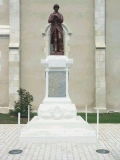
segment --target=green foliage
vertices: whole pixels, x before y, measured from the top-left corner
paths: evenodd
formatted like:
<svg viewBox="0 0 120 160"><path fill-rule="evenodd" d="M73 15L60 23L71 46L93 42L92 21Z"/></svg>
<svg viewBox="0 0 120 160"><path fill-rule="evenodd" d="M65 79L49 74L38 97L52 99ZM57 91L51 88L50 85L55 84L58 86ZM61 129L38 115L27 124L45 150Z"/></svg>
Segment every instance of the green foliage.
<svg viewBox="0 0 120 160"><path fill-rule="evenodd" d="M10 115L14 115L17 116L19 111L21 114L21 116L27 116L28 112L28 104L30 107L30 112L31 110L31 105L32 107L31 103L33 100L33 96L28 92L24 89L20 88L21 89L17 90L19 96L19 100L14 102L14 110L10 110L9 113Z"/></svg>

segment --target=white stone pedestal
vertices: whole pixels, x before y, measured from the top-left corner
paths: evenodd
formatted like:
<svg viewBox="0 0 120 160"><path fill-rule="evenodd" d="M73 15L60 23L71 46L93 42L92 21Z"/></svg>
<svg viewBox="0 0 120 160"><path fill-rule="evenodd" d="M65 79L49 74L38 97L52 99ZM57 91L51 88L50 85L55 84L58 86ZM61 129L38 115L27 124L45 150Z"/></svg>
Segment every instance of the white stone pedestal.
<svg viewBox="0 0 120 160"><path fill-rule="evenodd" d="M51 55L53 56L49 56L45 59L41 60L42 65L46 68L46 90L45 99L43 100L43 104L40 104L38 111L38 115L39 119L76 119L76 108L74 103L73 105L69 97L68 90L68 73L69 69L72 65L73 64L73 60L71 59L69 59L65 56L58 56Z"/></svg>
<svg viewBox="0 0 120 160"><path fill-rule="evenodd" d="M42 65L46 68L46 89L45 100L44 98L42 105L41 103L38 109L38 116L36 116L25 126L21 132L20 137L20 141L23 142L66 142L85 143L95 143L96 141L96 133L88 123L83 120L80 116L76 116L77 114L75 104L72 103L69 97L68 90L68 72L73 63L73 59L69 59L65 56L48 56L45 60L41 60Z"/></svg>
<svg viewBox="0 0 120 160"><path fill-rule="evenodd" d="M60 142L65 143L65 142L72 143L96 143L96 133L92 127L79 116L76 117L76 119L62 120L41 120L37 117L39 116L36 116L23 128L19 138L20 142L27 142L38 143L42 142L47 143L56 143Z"/></svg>

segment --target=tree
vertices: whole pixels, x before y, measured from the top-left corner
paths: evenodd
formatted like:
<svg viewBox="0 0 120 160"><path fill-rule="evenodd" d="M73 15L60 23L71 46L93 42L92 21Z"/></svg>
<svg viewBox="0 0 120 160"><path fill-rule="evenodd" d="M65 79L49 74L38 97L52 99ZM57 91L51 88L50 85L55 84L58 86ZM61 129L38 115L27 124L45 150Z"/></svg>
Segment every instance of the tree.
<svg viewBox="0 0 120 160"><path fill-rule="evenodd" d="M14 101L14 110L11 110L10 113L12 115L16 115L17 117L18 113L19 111L21 114L21 116L27 116L28 112L28 104L30 107L30 112L31 110L31 105L32 107L31 103L33 100L33 96L28 92L24 89L20 88L21 89L17 90L19 96L19 100L18 101Z"/></svg>

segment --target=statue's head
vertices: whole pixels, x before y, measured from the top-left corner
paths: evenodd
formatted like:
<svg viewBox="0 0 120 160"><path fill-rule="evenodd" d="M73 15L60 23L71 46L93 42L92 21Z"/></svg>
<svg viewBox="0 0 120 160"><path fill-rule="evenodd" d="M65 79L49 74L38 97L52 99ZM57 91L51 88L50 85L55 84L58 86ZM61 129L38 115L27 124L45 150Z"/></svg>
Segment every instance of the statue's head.
<svg viewBox="0 0 120 160"><path fill-rule="evenodd" d="M60 7L59 6L58 4L55 4L53 7L54 10L57 11L58 11Z"/></svg>

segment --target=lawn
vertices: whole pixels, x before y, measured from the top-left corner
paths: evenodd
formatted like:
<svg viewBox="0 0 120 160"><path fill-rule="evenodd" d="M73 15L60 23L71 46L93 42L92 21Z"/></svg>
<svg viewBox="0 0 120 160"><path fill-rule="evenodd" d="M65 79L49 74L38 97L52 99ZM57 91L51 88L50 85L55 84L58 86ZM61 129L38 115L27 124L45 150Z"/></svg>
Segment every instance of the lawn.
<svg viewBox="0 0 120 160"><path fill-rule="evenodd" d="M120 113L100 113L99 116L99 123L120 123ZM88 113L88 117L87 118L89 123L96 123L97 121L97 117L96 113ZM85 113L79 113L76 115L80 115L84 120L85 118Z"/></svg>
<svg viewBox="0 0 120 160"><path fill-rule="evenodd" d="M100 113L100 123L120 123L120 113ZM1 114L0 112L0 124L17 124L18 122L18 121L17 117L10 116L9 114ZM88 122L91 123L96 123L96 118L97 120L96 113L88 113ZM23 117L22 119L21 117L21 124L26 124L27 122L27 118ZM77 115L83 117L81 118L85 119L85 113L78 113ZM34 116L38 114L34 113L33 116L34 114Z"/></svg>

